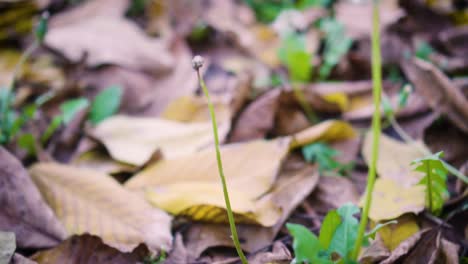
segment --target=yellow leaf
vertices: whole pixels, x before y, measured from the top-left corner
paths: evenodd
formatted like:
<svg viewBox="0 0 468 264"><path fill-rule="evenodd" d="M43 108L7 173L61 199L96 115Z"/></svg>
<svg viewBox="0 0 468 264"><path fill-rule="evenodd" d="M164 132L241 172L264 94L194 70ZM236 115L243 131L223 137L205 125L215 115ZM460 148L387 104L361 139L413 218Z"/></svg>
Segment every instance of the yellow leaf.
<svg viewBox="0 0 468 264"><path fill-rule="evenodd" d="M290 148L292 149L312 143L316 141L333 141L344 140L353 138L357 135L354 130L350 124L346 122L334 120L329 120L316 125L302 131L298 133L293 136Z"/></svg>
<svg viewBox="0 0 468 264"><path fill-rule="evenodd" d="M339 106L339 107L343 112L348 110L350 105L349 99L348 98L345 93L341 92L333 92L335 93L330 93L322 95L323 99L328 102L333 103Z"/></svg>
<svg viewBox="0 0 468 264"><path fill-rule="evenodd" d="M161 115L162 118L171 120L175 121L186 122L199 122L210 121L210 118L208 106L204 97L192 96L183 96L173 101L169 104ZM218 99L213 98L213 103L215 110L217 121L219 123L223 123L230 120L231 116L231 112L227 104Z"/></svg>
<svg viewBox="0 0 468 264"><path fill-rule="evenodd" d="M221 146L221 153L224 169L233 210L237 217L237 222L248 223L256 223L265 226L271 226L278 222L281 215L281 209L270 199L259 199L268 194L276 180L278 172L291 147L291 139L295 140L293 146L297 147L318 140L336 140L348 138L355 135L351 126L344 122L334 121L328 121L303 131L295 136L276 139L268 141L264 140L251 141L246 143L232 144ZM124 185L130 189L142 193L153 204L173 214L187 216L196 220L214 222L226 222L224 198L220 182L215 152L210 148L185 156L181 156L177 158L160 160L133 177Z"/></svg>
<svg viewBox="0 0 468 264"><path fill-rule="evenodd" d="M79 234L88 233L96 235L102 238L104 242L123 251L130 251L141 243L145 243L151 250L170 250L172 238L170 231L171 218L164 212L148 204L145 200L124 188L116 181L109 176L94 171L81 169L74 167L50 163L38 163L30 169L31 177L47 202L70 234Z"/></svg>
<svg viewBox="0 0 468 264"><path fill-rule="evenodd" d="M391 179L399 184L399 185L407 187L418 183L422 175L418 172L414 172L410 164L414 160L424 156L419 149L423 147L421 143L417 143L413 145L409 145L391 138L385 135L381 135L380 140L377 167L377 173L382 178ZM372 133L367 133L364 140L362 154L367 164L370 162L372 145Z"/></svg>
<svg viewBox="0 0 468 264"><path fill-rule="evenodd" d="M157 118L114 116L102 122L92 131L92 135L104 144L112 157L119 161L134 165L142 165L149 160L156 151L160 150L165 158L171 159L175 157L192 153L212 144L213 139L211 122L184 123ZM219 124L220 136L222 141L229 129L229 124Z"/></svg>
<svg viewBox="0 0 468 264"><path fill-rule="evenodd" d="M400 243L404 241L419 231L419 227L413 214L405 214L396 219L398 222L397 224L387 225L381 228L378 232L379 236L381 237L384 244L391 252L400 245Z"/></svg>
<svg viewBox="0 0 468 264"><path fill-rule="evenodd" d="M198 220L212 221L217 222L215 213L210 213L204 217L202 213L207 210L202 206L214 208L224 208L224 199L220 183L214 150L209 149L176 159L162 160L149 167L129 180L126 185L129 189L146 193L146 197L155 205L173 214L190 215ZM271 203L263 204L259 207L253 202L267 192L275 181L279 169L288 152L288 138L269 141L260 140L242 144L234 144L221 147L224 171L227 178L233 212L244 216L243 222L256 222L266 226L271 226L277 221L281 212ZM225 216L222 209L220 219Z"/></svg>
<svg viewBox="0 0 468 264"><path fill-rule="evenodd" d="M424 186L417 185L409 187L403 187L393 180L386 178L378 178L375 183L372 199L371 207L369 213L369 218L375 221L379 221L393 219L410 212L417 214L423 210L425 205L425 190Z"/></svg>

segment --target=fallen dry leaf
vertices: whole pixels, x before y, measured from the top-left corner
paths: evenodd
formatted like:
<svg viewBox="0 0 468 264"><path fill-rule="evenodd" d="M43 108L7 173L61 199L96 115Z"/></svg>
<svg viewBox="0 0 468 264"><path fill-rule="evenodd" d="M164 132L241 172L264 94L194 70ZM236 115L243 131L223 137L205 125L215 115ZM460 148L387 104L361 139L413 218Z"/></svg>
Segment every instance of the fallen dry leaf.
<svg viewBox="0 0 468 264"><path fill-rule="evenodd" d="M66 233L63 227L55 217L52 211L42 198L41 195L34 184L31 180L27 172L18 160L4 149L0 146L0 199L2 202L2 209L0 212L0 230L15 232L16 238L16 243L19 248L41 248L50 247L55 245L65 238Z"/></svg>
<svg viewBox="0 0 468 264"><path fill-rule="evenodd" d="M281 242L275 242L273 245L272 252L261 252L256 254L248 259L249 263L254 264L263 264L267 263L272 264L286 264L290 263L293 257L292 256L287 247Z"/></svg>
<svg viewBox="0 0 468 264"><path fill-rule="evenodd" d="M117 182L109 176L91 170L79 169L75 167L50 163L39 163L32 166L30 170L31 176L46 200L53 209L56 215L66 228L69 234L78 234L89 233L101 237L105 243L126 252L133 250L139 243L145 243L151 250L156 251L160 249L166 250L170 249L172 240L170 232L171 218L164 212L147 204L143 199L125 189Z"/></svg>
<svg viewBox="0 0 468 264"><path fill-rule="evenodd" d="M440 231L436 229L432 229L422 235L419 241L414 248L403 261L402 263L407 264L413 263L418 264L431 264L438 263L438 261L444 258L441 251L441 244L442 240Z"/></svg>
<svg viewBox="0 0 468 264"><path fill-rule="evenodd" d="M183 241L182 236L179 232L175 236L173 248L168 257L164 263L167 264L184 264L188 263L188 253Z"/></svg>
<svg viewBox="0 0 468 264"><path fill-rule="evenodd" d="M422 144L417 142L412 145L393 139L383 134L382 133L380 140L377 167L377 172L380 177L386 179L390 179L397 183L398 185L406 187L412 186L418 183L422 175L418 172L414 172L410 164L413 160L424 157L424 155L420 149L426 147ZM363 143L362 154L368 165L370 161L372 144L372 135L369 131L366 135Z"/></svg>
<svg viewBox="0 0 468 264"><path fill-rule="evenodd" d="M260 140L243 143L225 145L221 147L224 171L228 181L229 190L232 202L233 211L238 214L239 221L250 223L254 222L267 226L272 226L277 222L280 216L280 211L269 201L260 202L256 200L266 193L274 183L280 167L289 150L318 140L331 141L352 138L355 132L347 123L336 121L326 121L303 131L291 137L282 138L270 141ZM218 168L213 149L207 149L192 154L170 159L161 160L130 179L125 185L132 190L142 192L155 205L173 214L188 216L196 220L208 221L217 223L227 221L224 212L224 203L222 190L219 186ZM183 168L179 164L184 164Z"/></svg>
<svg viewBox="0 0 468 264"><path fill-rule="evenodd" d="M378 178L375 183L372 198L371 207L369 211L369 218L375 221L390 220L398 217L406 213L410 213L411 212L416 214L424 210L425 206L425 187L420 185L416 185L408 187L404 187L394 180L389 178Z"/></svg>
<svg viewBox="0 0 468 264"><path fill-rule="evenodd" d="M10 264L38 264L38 263L23 256L19 254L15 253L13 256L12 260L11 260Z"/></svg>
<svg viewBox="0 0 468 264"><path fill-rule="evenodd" d="M184 155L188 155L213 144L212 127L211 122L204 122L184 123L158 118L141 117L119 116L115 116L105 120L101 123L91 132L94 137L101 141L106 147L112 157L119 161L138 166L147 162L156 151L160 150L164 157L171 159ZM222 141L228 131L230 124L219 119L220 139Z"/></svg>
<svg viewBox="0 0 468 264"><path fill-rule="evenodd" d="M372 16L372 2L362 2L358 3L350 1L340 1L336 8L336 14L337 20L341 22L345 26L347 34L354 38L369 36L371 32L372 26L371 20ZM381 11L380 27L384 28L388 25L394 22L405 13L399 7L398 0L386 0L381 2L379 7ZM355 19L360 18L362 19Z"/></svg>
<svg viewBox="0 0 468 264"><path fill-rule="evenodd" d="M306 165L303 161L298 161L291 158L286 161L271 192L261 199L272 201L281 208L281 217L277 223L271 227L263 227L252 225L238 225L238 230L242 248L249 252L254 252L264 248L270 245L293 210L310 194L317 184L319 176L316 168L310 165ZM197 223L191 226L186 235L187 241L187 248L190 253L190 259L194 259L198 258L200 254L208 248L218 246L227 246L232 247L232 241L230 237L230 231L227 225Z"/></svg>
<svg viewBox="0 0 468 264"><path fill-rule="evenodd" d="M418 232L407 239L398 245L398 247L393 250L388 258L381 262L381 264L390 264L394 263L403 256L407 254L419 241L423 235L430 231L429 229L425 229Z"/></svg>
<svg viewBox="0 0 468 264"><path fill-rule="evenodd" d="M397 248L402 242L410 237L419 231L419 227L413 214L406 214L401 216L396 219L398 222L395 224L383 226L378 232L378 234L382 240L385 247L391 252Z"/></svg>
<svg viewBox="0 0 468 264"><path fill-rule="evenodd" d="M71 10L71 14L62 13L60 17L52 18L51 25L45 39L45 44L52 48L61 51L70 61L77 62L86 57L86 63L91 66L97 66L103 64L114 64L134 69L155 73L166 72L171 69L175 63L175 59L166 52L166 43L159 39L153 39L148 36L136 25L123 17L126 7L126 1L113 2L108 0L96 0L81 5ZM112 5L111 11L106 10Z"/></svg>
<svg viewBox="0 0 468 264"><path fill-rule="evenodd" d="M217 222L223 222L227 220L223 209L225 205L219 180L218 171L214 150L209 149L185 156L176 159L162 160L149 167L129 180L124 186L134 191L144 192L147 199L155 205L177 215L186 215L198 220ZM269 226L273 225L279 217L279 212L272 203L263 205L259 209L255 201L263 194L269 190L275 179L282 162L288 152L288 140L277 140L267 141L259 140L243 144L226 145L221 147L224 171L228 181L229 190L233 211L246 217L245 221L250 222L254 221ZM267 209L264 215L263 208Z"/></svg>
<svg viewBox="0 0 468 264"><path fill-rule="evenodd" d="M75 263L86 264L129 264L140 263L144 258L149 256L150 254L149 250L143 245L136 247L132 252L126 253L122 253L117 249L104 244L101 238L87 234L82 235L74 235L54 248L44 251L40 251L32 256L33 260L41 264Z"/></svg>
<svg viewBox="0 0 468 264"><path fill-rule="evenodd" d="M465 121L468 120L468 101L458 87L453 84L447 76L433 65L425 61L419 59L415 59L410 62L403 64L403 70L418 91L426 100L433 110L448 117L456 126L466 133L468 133L468 123Z"/></svg>
<svg viewBox="0 0 468 264"><path fill-rule="evenodd" d="M321 213L326 214L330 210L336 209L345 204L350 202L356 204L359 199L359 194L356 189L352 182L348 179L340 176L326 176L319 179L318 185L308 200L309 200L312 207L317 213Z"/></svg>
<svg viewBox="0 0 468 264"><path fill-rule="evenodd" d="M359 258L359 263L368 264L374 263L378 263L383 260L389 257L390 256L390 252L389 251L385 246L380 238L376 238L371 244L369 247L365 248Z"/></svg>

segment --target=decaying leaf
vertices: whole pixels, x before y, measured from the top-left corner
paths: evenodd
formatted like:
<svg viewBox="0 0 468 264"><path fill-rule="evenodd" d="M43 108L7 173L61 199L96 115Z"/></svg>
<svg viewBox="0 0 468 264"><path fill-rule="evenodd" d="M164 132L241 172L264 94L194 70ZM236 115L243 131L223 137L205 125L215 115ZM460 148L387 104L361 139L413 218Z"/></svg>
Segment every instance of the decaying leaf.
<svg viewBox="0 0 468 264"><path fill-rule="evenodd" d="M425 206L425 188L419 185L408 187L401 186L394 180L386 178L378 178L375 183L372 198L371 206L368 217L374 221L379 221L393 219L410 212L417 214L423 210Z"/></svg>
<svg viewBox="0 0 468 264"><path fill-rule="evenodd" d="M468 123L465 121L468 120L468 101L458 87L457 88L445 74L430 63L419 59L414 59L413 61L403 64L403 69L420 94L424 97L433 110L439 113L447 115L447 116L455 125L466 133L468 133Z"/></svg>
<svg viewBox="0 0 468 264"><path fill-rule="evenodd" d="M426 147L420 143L416 143L412 145L395 140L383 134L382 133L380 140L377 167L377 173L381 178L390 179L402 186L408 187L418 183L422 176L421 174L412 170L411 162L424 156L424 155L420 149ZM363 143L362 154L368 165L369 164L371 155L372 139L372 134L367 132Z"/></svg>
<svg viewBox="0 0 468 264"><path fill-rule="evenodd" d="M140 245L131 252L127 253L122 253L117 249L104 244L100 237L87 234L82 235L75 235L71 237L57 246L51 249L39 252L32 256L33 260L41 264L75 263L86 264L93 264L97 263L108 264L132 264L141 262L150 255L150 251L144 245Z"/></svg>
<svg viewBox="0 0 468 264"><path fill-rule="evenodd" d="M388 258L381 262L381 264L390 264L394 263L400 258L408 253L418 242L421 239L422 235L426 234L429 230L430 229L425 229L418 232L402 242L393 250Z"/></svg>
<svg viewBox="0 0 468 264"><path fill-rule="evenodd" d="M317 169L310 165L306 165L303 161L298 162L291 158L286 161L276 183L272 186L272 191L262 199L269 200L281 208L281 217L277 223L272 227L263 227L251 225L238 225L238 230L241 241L242 248L249 252L254 252L270 245L274 238L282 227L284 223L293 210L301 203L303 199L309 195L316 185L319 177L318 176ZM190 259L196 259L202 252L208 248L216 246L232 246L232 241L230 237L230 231L227 225L205 224L194 224L189 230L186 235L187 241L187 248L190 253Z"/></svg>
<svg viewBox="0 0 468 264"><path fill-rule="evenodd" d="M133 250L139 243L145 243L151 250L156 251L160 249L167 250L171 247L170 223L171 219L165 212L151 206L138 196L130 192L109 176L95 171L51 163L39 163L32 166L30 170L31 176L46 200L53 209L56 215L66 228L69 234L78 234L89 233L101 237L105 243L126 252Z"/></svg>
<svg viewBox="0 0 468 264"><path fill-rule="evenodd" d="M4 232L0 231L0 263L9 263L15 251L16 247L16 245L15 234L11 232Z"/></svg>
<svg viewBox="0 0 468 264"><path fill-rule="evenodd" d="M374 263L378 263L383 260L389 257L390 256L390 252L389 251L384 245L381 239L377 238L372 243L369 247L365 248L363 252L360 256L359 259L359 263L368 264Z"/></svg>
<svg viewBox="0 0 468 264"><path fill-rule="evenodd" d="M41 248L50 247L55 245L65 238L66 233L63 227L55 217L52 211L42 198L39 192L26 171L19 161L4 149L0 146L0 201L2 201L2 210L0 210L0 230L13 232L16 236L16 243L19 248Z"/></svg>
<svg viewBox="0 0 468 264"><path fill-rule="evenodd" d="M259 202L255 201L268 191L276 179L280 166L290 149L318 140L330 141L344 139L354 136L354 131L347 123L336 121L327 121L303 131L292 137L292 143L289 137L269 141L259 140L243 143L224 145L221 149L224 171L228 181L229 190L232 202L233 211L237 213L240 221L248 223L259 223L265 226L273 226L278 220L281 214L270 201ZM164 209L173 214L189 216L194 219L215 222L225 222L224 203L222 190L219 186L218 168L213 149L207 149L191 154L176 158L161 160L140 173L127 182L126 186L132 190L145 193L146 198L159 207Z"/></svg>
<svg viewBox="0 0 468 264"><path fill-rule="evenodd" d="M78 62L85 56L87 65L94 66L105 64L114 64L134 69L155 73L166 72L172 68L175 62L173 57L165 51L167 47L162 40L152 39L133 23L123 18L126 6L126 1L119 1L99 0L89 2L71 10L69 14L63 13L58 17L52 19L50 29L45 39L45 43L50 47L60 51L71 61Z"/></svg>
<svg viewBox="0 0 468 264"><path fill-rule="evenodd" d="M262 264L266 263L279 264L285 264L290 263L292 258L291 254L288 249L283 243L279 242L275 242L273 245L272 252L261 252L254 255L253 257L249 258L249 263L254 264Z"/></svg>
<svg viewBox="0 0 468 264"><path fill-rule="evenodd" d="M326 214L330 210L338 208L348 202L357 203L359 199L359 194L356 189L352 182L348 179L343 177L333 176L328 176L326 177L321 177L317 187L312 194L309 200L313 208L319 213ZM339 193L341 195L336 195Z"/></svg>
<svg viewBox="0 0 468 264"><path fill-rule="evenodd" d="M130 189L136 191L142 191L146 193L145 197L155 205L177 215L188 215L197 220L216 222L225 222L224 202L222 189L220 187L217 164L214 151L210 148L193 154L175 159L162 160L133 177L125 185ZM281 164L288 151L288 140L277 140L267 141L259 140L243 144L226 145L221 148L224 171L227 178L233 211L246 217L245 222L258 222L264 225L270 226L277 222L280 213L271 203L260 206L254 202L272 186ZM263 215L262 212L271 212Z"/></svg>
<svg viewBox="0 0 468 264"><path fill-rule="evenodd" d="M11 260L10 264L38 264L38 263L23 256L19 254L15 253L13 256L12 260Z"/></svg>
<svg viewBox="0 0 468 264"><path fill-rule="evenodd" d="M385 247L391 252L397 248L401 243L419 231L419 227L414 216L415 215L407 214L401 216L397 219L398 223L391 225L387 225L381 228L378 233Z"/></svg>

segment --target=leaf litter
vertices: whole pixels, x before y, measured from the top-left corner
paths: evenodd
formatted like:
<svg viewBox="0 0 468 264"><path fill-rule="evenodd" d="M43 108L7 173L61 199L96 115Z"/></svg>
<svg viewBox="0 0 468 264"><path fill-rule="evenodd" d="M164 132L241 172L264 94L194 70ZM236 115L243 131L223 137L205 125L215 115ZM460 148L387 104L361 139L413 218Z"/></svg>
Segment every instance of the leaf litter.
<svg viewBox="0 0 468 264"><path fill-rule="evenodd" d="M383 68L382 131L376 169L377 175L370 205L368 232L363 241L355 241L367 182L363 177L372 159L372 135L367 133L375 107L372 95L370 44L372 1L217 1L155 1L103 0L69 1L28 0L0 2L0 202L0 263L240 263L234 250L226 212L232 209L242 246L250 263L437 263L462 263L468 258L466 212L466 153L468 94L464 77L468 72L466 16L468 9L457 1L438 1L380 0ZM199 53L207 61L201 71L213 99L220 139L220 152L232 206L228 210L219 178L208 102L203 96L190 60ZM48 12L47 27L38 27L39 14ZM352 255L356 243L364 245L357 260Z"/></svg>

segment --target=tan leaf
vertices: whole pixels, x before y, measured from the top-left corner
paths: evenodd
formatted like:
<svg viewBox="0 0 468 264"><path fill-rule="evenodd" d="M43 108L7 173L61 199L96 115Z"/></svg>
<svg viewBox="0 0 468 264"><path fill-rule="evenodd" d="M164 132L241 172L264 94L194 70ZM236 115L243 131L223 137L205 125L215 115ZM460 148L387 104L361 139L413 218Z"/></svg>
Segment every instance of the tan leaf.
<svg viewBox="0 0 468 264"><path fill-rule="evenodd" d="M120 1L98 0L88 2L70 11L73 15L67 16L66 12L62 14L60 18L52 18L50 29L46 36L45 41L46 45L63 53L66 57L72 61L77 62L86 54L86 63L91 66L96 66L102 64L114 64L138 70L142 70L154 73L158 73L165 72L171 69L175 63L174 59L170 54L166 52L167 46L162 40L154 39L150 38L135 24L130 21L123 18L123 13L126 6L126 1ZM116 10L115 6L121 7ZM60 21L53 21L61 18Z"/></svg>
<svg viewBox="0 0 468 264"><path fill-rule="evenodd" d="M282 209L281 213L281 217L275 225L271 227L266 227L238 224L238 230L242 248L249 252L255 252L270 245L294 209L310 194L317 184L319 177L316 167L306 164L302 160L298 161L294 159L290 158L285 163L277 180L273 186L271 192L261 199L269 200ZM218 246L233 246L230 236L230 231L227 225L196 223L191 226L186 235L187 244L187 248L190 253L190 258L195 259L207 248Z"/></svg>
<svg viewBox="0 0 468 264"><path fill-rule="evenodd" d="M159 150L163 153L164 157L171 159L183 155L188 155L212 144L213 139L211 122L183 123L159 118L119 116L114 116L102 122L92 131L92 135L104 144L112 157L116 160L134 165L142 165L149 160L154 153ZM220 140L223 140L229 128L229 124L220 120L219 125Z"/></svg>
<svg viewBox="0 0 468 264"><path fill-rule="evenodd" d="M51 206L59 219L65 226L69 234L79 234L88 233L97 235L103 239L105 243L127 252L133 250L139 243L146 243L151 250L169 249L171 244L170 224L171 218L161 210L152 207L141 198L125 189L111 177L101 173L69 166L50 163L38 163L31 167L30 172L33 179L44 197Z"/></svg>
<svg viewBox="0 0 468 264"><path fill-rule="evenodd" d="M424 210L425 202L425 186L417 185L409 187L404 187L400 185L394 180L386 178L378 178L375 183L372 198L371 207L369 213L369 218L375 221L387 220L396 218L406 213L410 213L411 212L416 214Z"/></svg>
<svg viewBox="0 0 468 264"><path fill-rule="evenodd" d="M2 201L2 210L0 210L0 230L15 232L17 246L21 248L41 248L54 246L67 236L64 228L56 218L51 209L44 201L35 185L31 180L27 172L18 160L4 149L0 146L0 201Z"/></svg>
<svg viewBox="0 0 468 264"><path fill-rule="evenodd" d="M379 230L378 233L382 240L386 248L391 252L399 246L401 242L407 239L419 231L419 227L414 216L415 215L407 214L401 216L397 219L398 223L390 225L386 225Z"/></svg>
<svg viewBox="0 0 468 264"><path fill-rule="evenodd" d="M56 247L48 250L38 252L32 256L33 260L41 264L75 263L86 264L130 264L139 263L146 257L150 255L149 249L142 244L131 252L127 253L123 253L118 250L103 243L103 241L99 237L87 234L77 236L79 235L74 235Z"/></svg>
<svg viewBox="0 0 468 264"><path fill-rule="evenodd" d="M414 172L410 164L414 160L424 156L420 149L426 147L420 143L415 143L413 146L400 141L395 140L383 134L380 136L379 150L377 164L377 173L381 178L390 179L402 186L408 187L418 183L422 175L418 172ZM366 135L363 143L362 154L367 164L370 164L372 144L372 133L368 132Z"/></svg>
<svg viewBox="0 0 468 264"><path fill-rule="evenodd" d="M9 263L16 249L16 247L15 234L11 232L6 232L0 231L0 263Z"/></svg>
<svg viewBox="0 0 468 264"><path fill-rule="evenodd" d="M219 179L216 158L214 151L209 149L176 159L162 160L144 170L129 180L125 186L132 190L146 192L146 197L155 205L177 215L189 215L198 220L210 220L214 222L225 222L225 215L222 209L218 214L218 219L211 214L205 215L210 211L220 211L216 208L224 208L224 199ZM225 145L221 149L224 171L227 178L230 196L234 213L246 215L248 219L253 219L265 225L273 225L279 216L279 212L271 203L265 205L272 214L250 216L249 214L262 211L261 207L256 210L255 201L270 188L276 178L277 173L283 160L288 152L288 140L279 140L265 141L260 140L242 144Z"/></svg>
<svg viewBox="0 0 468 264"><path fill-rule="evenodd" d="M393 250L388 258L381 262L381 264L390 264L394 263L400 258L408 253L419 241L423 235L430 231L429 229L425 229L418 232L407 239L398 245L398 247Z"/></svg>
<svg viewBox="0 0 468 264"><path fill-rule="evenodd" d="M332 120L328 120L313 126L302 131L292 136L291 149L312 143L316 141L328 141L326 142L334 141L350 139L355 138L356 133L350 124L342 121Z"/></svg>
<svg viewBox="0 0 468 264"><path fill-rule="evenodd" d="M311 206L319 213L325 214L329 211L338 208L346 203L357 203L359 199L359 194L356 189L353 183L348 179L343 177L337 176L326 176L319 179L318 185L310 197Z"/></svg>

